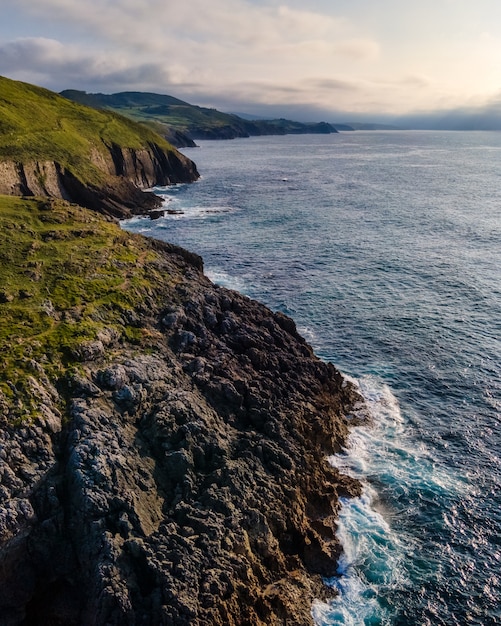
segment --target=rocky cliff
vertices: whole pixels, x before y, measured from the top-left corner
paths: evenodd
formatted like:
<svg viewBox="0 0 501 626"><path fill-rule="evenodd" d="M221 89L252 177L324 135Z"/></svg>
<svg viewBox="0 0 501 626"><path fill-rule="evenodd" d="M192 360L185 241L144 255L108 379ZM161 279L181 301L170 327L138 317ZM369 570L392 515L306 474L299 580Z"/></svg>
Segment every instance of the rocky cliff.
<svg viewBox="0 0 501 626"><path fill-rule="evenodd" d="M25 367L24 383L4 381L0 395L0 625L86 625L310 625L312 600L329 596L321 577L334 575L340 550L335 534L339 496L359 494L359 485L327 464L326 456L339 449L347 434L346 415L361 398L332 365L320 361L297 332L293 321L235 292L215 286L203 275L201 258L178 248L126 234L108 223L113 243L104 240L92 255L82 254L89 269L77 261L78 251L102 231L93 215L63 205L40 205L40 237L31 219L31 242L18 271L37 269L40 294L8 291L0 302L1 315L14 314L29 301L31 320L38 305L47 330L23 344L23 328L10 336L14 367ZM57 298L61 277L42 283L56 241L71 247L81 289L64 307ZM129 304L113 305L109 287L92 298L89 285L97 285L99 271L110 275L114 267L113 283ZM63 333L67 340L41 348L48 333ZM29 416L22 417L23 393L29 394L33 407ZM64 224L64 211L72 211L82 224ZM70 344L78 329L87 335ZM9 233L16 232L14 218Z"/></svg>
<svg viewBox="0 0 501 626"><path fill-rule="evenodd" d="M141 193L140 190L154 186L195 181L199 176L195 164L150 128L108 111L99 111L73 102L45 89L0 76L0 194L50 197L65 199L115 217L127 217L135 213L144 213L159 204L160 200L151 193Z"/></svg>
<svg viewBox="0 0 501 626"><path fill-rule="evenodd" d="M10 195L41 196L65 199L94 210L121 219L137 214L145 213L161 204L160 199L152 193L146 193L142 190L153 186L195 181L199 176L195 164L176 150L168 152L152 142L147 148L139 149L123 148L117 145L107 146L105 151L92 150L90 161L106 177L98 183L83 181L69 169L56 161L29 161L25 163L13 161L0 161L0 194Z"/></svg>

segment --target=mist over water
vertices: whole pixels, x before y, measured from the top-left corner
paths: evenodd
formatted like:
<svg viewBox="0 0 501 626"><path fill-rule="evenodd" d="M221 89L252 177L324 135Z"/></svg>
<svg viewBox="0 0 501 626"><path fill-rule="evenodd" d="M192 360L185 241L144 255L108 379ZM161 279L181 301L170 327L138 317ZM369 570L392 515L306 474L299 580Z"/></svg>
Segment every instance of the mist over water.
<svg viewBox="0 0 501 626"><path fill-rule="evenodd" d="M373 417L371 425L353 428L346 451L330 461L364 482L363 497L343 502L338 531L345 549L337 578L327 582L340 591L337 599L328 605L316 602L312 609L318 625L493 625L501 622L501 433L501 133L344 132L338 135L269 137L206 143L185 153L196 161L203 178L199 183L158 190L171 213L155 221L135 217L123 226L181 245L203 255L208 276L290 315L318 354L358 381Z"/></svg>

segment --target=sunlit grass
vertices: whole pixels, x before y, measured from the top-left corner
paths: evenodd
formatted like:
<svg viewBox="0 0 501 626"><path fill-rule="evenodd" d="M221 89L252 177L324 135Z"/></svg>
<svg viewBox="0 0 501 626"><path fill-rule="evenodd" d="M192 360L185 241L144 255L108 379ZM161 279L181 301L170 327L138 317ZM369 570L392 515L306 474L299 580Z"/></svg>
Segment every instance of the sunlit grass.
<svg viewBox="0 0 501 626"><path fill-rule="evenodd" d="M92 212L59 200L13 198L0 195L0 352L2 356L2 372L0 380L0 392L16 406L13 414L18 419L36 416L36 402L30 395L28 378L33 375L34 362L54 382L79 360L75 355L83 342L95 340L103 329L111 329L126 342L139 342L142 331L128 321L128 313L138 307L146 297L160 297L161 288L174 280L149 262L158 260L159 256L143 237L129 234Z"/></svg>
<svg viewBox="0 0 501 626"><path fill-rule="evenodd" d="M42 88L0 77L0 160L24 163L39 161L55 161L70 171L83 182L102 182L104 173L92 163L92 156L96 150L109 158L109 146L117 145L122 148L141 149L153 142L168 151L173 150L172 146L152 130L129 119L110 111L95 110L78 104Z"/></svg>

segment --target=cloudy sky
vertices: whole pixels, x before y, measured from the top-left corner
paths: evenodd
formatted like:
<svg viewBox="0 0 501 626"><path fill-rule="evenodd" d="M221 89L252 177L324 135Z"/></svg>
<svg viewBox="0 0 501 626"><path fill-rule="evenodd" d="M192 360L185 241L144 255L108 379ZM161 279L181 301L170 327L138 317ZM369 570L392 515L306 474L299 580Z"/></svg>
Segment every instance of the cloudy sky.
<svg viewBox="0 0 501 626"><path fill-rule="evenodd" d="M57 91L68 88L107 93L130 90L152 91L172 95L192 103L230 111L328 121L342 117L380 119L424 112L497 107L501 99L501 1L493 0L308 0L153 0L2 0L0 27L0 75L38 84Z"/></svg>

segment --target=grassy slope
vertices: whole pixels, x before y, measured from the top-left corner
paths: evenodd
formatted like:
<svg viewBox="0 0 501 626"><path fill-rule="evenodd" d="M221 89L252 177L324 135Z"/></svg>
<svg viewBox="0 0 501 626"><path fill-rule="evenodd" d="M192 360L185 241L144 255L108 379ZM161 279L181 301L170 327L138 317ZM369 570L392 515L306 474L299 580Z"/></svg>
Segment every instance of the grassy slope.
<svg viewBox="0 0 501 626"><path fill-rule="evenodd" d="M149 123L153 129L155 123L160 133L163 125L194 136L213 133L216 138L219 131L234 132L235 136L316 132L316 124L307 124L284 119L268 120L246 120L236 115L223 113L215 109L205 108L190 104L167 95L137 92L125 92L114 94L89 94L85 92L72 90L60 92L66 97L77 102L103 109L112 110L139 122ZM336 132L332 127L331 132Z"/></svg>
<svg viewBox="0 0 501 626"><path fill-rule="evenodd" d="M90 155L94 149L106 154L108 145L117 144L124 148L140 149L147 146L149 142L155 143L167 151L174 149L165 140L148 128L110 111L99 111L71 101L43 88L0 77L0 160L12 160L25 163L35 161L55 160L68 169L83 182L102 182L103 175L90 161Z"/></svg>
<svg viewBox="0 0 501 626"><path fill-rule="evenodd" d="M11 408L11 417L22 419L36 414L36 403L30 393L28 380L40 366L49 379L55 381L79 360L75 355L83 342L95 340L102 329L111 329L125 341L140 342L144 339L139 328L128 322L130 312L158 291L159 285L168 285L175 280L151 264L160 256L144 238L128 234L115 225L102 219L94 213L63 201L15 198L0 196L0 350L2 356L2 373L0 379L0 394Z"/></svg>
<svg viewBox="0 0 501 626"><path fill-rule="evenodd" d="M106 328L125 341L139 342L144 339L140 330L131 322L145 300L168 286L171 279L167 272L154 269L156 260L161 264L159 255L147 240L127 234L95 213L60 200L0 196L0 353L3 359L0 374L0 415L7 405L11 417L20 418L37 415L37 401L30 389L30 379L35 373L56 382L78 360L78 346L93 340ZM95 110L73 102L45 89L0 77L0 160L27 163L35 161L55 161L73 173L84 185L93 184L99 186L107 182L107 176L91 163L91 157L97 150L109 156L108 146L115 144L122 148L140 149L153 143L166 151L174 150L171 145L151 130L115 113Z"/></svg>
<svg viewBox="0 0 501 626"><path fill-rule="evenodd" d="M72 90L62 91L63 95L75 101L84 103L90 106L118 112L138 122L154 122L170 126L182 132L189 132L195 128L215 129L227 126L234 126L245 133L247 122L233 115L220 112L214 109L199 107L166 95L136 92L125 92L111 95L103 94L93 94Z"/></svg>

